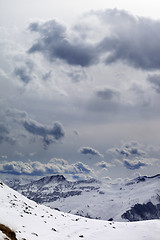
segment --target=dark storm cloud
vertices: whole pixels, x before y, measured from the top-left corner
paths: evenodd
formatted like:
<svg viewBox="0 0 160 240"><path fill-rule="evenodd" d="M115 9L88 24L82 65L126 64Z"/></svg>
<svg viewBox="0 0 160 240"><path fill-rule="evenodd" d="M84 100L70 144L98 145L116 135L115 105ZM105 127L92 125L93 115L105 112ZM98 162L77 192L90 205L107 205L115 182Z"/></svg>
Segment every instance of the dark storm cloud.
<svg viewBox="0 0 160 240"><path fill-rule="evenodd" d="M154 70L159 69L160 57L160 21L150 19L141 17L136 17L122 10L112 9L112 10L89 12L88 17L95 15L99 21L99 26L104 30L101 30L103 36L102 38L94 42L92 38L87 41L90 38L89 33L90 26L88 26L88 36L86 30L85 31L86 38L82 38L84 29L83 27L76 29L74 26L71 30L75 33L76 37L71 34L65 26L55 20L51 20L43 23L34 23L30 24L29 29L33 32L39 33L39 37L28 51L30 53L40 52L50 61L55 61L56 59L60 59L71 65L79 65L83 67L87 67L102 61L107 65L119 61L119 60L136 68L140 68L144 70ZM95 28L94 34L96 34L96 30Z"/></svg>
<svg viewBox="0 0 160 240"><path fill-rule="evenodd" d="M87 66L92 65L95 61L97 56L95 50L94 46L91 45L84 42L82 42L77 39L68 39L66 27L55 20L51 20L44 23L34 23L30 24L29 29L34 32L38 32L40 35L39 39L35 42L28 52L30 53L41 52L45 57L51 61L55 61L56 59L60 59L65 61L67 63L73 65Z"/></svg>
<svg viewBox="0 0 160 240"><path fill-rule="evenodd" d="M96 92L96 96L102 99L107 100L112 100L113 98L118 96L119 95L118 91L107 88L101 90L97 90Z"/></svg>
<svg viewBox="0 0 160 240"><path fill-rule="evenodd" d="M102 157L104 156L98 151L90 147L81 147L79 150L80 153L85 155L89 154L90 155Z"/></svg>
<svg viewBox="0 0 160 240"><path fill-rule="evenodd" d="M42 137L43 139L43 141L46 146L50 144L56 140L57 141L61 139L65 136L64 130L62 126L59 122L55 122L53 126L54 127L51 127L45 126L41 124L34 120L30 119L26 119L25 121L24 119L22 123L24 128L30 133L34 135L37 135Z"/></svg>
<svg viewBox="0 0 160 240"><path fill-rule="evenodd" d="M14 138L10 136L10 132L8 128L4 123L0 123L0 144L4 143L2 142L7 142L11 144L14 144L15 143L15 139Z"/></svg>
<svg viewBox="0 0 160 240"><path fill-rule="evenodd" d="M124 166L128 169L132 170L139 169L142 167L149 165L143 162L139 161L135 163L132 163L126 160L124 162Z"/></svg>
<svg viewBox="0 0 160 240"><path fill-rule="evenodd" d="M148 75L147 80L151 83L154 90L159 94L160 94L160 74L156 74L152 75Z"/></svg>

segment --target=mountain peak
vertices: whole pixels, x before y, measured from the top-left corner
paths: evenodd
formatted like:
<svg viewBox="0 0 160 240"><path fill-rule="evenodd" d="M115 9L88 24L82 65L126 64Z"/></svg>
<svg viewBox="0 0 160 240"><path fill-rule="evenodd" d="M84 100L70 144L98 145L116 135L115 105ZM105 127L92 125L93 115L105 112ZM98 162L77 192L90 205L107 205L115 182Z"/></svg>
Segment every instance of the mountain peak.
<svg viewBox="0 0 160 240"><path fill-rule="evenodd" d="M57 182L66 181L66 178L62 175L53 175L49 176L49 182L54 181L59 181Z"/></svg>
<svg viewBox="0 0 160 240"><path fill-rule="evenodd" d="M128 185L129 185L137 183L146 181L148 179L154 179L158 178L156 179L160 178L160 174L158 174L153 176L149 176L143 175L145 176L140 176L132 180L131 180L127 183L125 184Z"/></svg>
<svg viewBox="0 0 160 240"><path fill-rule="evenodd" d="M66 178L62 175L53 175L49 176L46 176L42 178L41 178L35 182L39 183L44 184L42 185L47 184L53 182L62 182L66 181Z"/></svg>

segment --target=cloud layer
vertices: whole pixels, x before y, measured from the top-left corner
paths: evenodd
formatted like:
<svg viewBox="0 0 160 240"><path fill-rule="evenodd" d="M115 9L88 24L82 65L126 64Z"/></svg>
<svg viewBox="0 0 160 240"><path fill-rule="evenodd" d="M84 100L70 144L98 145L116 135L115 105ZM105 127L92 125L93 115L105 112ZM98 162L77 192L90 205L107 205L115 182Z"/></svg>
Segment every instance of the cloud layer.
<svg viewBox="0 0 160 240"><path fill-rule="evenodd" d="M0 173L10 174L19 175L23 175L38 176L50 174L69 174L73 175L80 174L93 174L93 170L87 165L81 162L77 162L73 164L69 164L67 160L61 159L53 158L55 159L51 159L47 164L38 162L40 161L28 162L16 161L6 162L0 163Z"/></svg>

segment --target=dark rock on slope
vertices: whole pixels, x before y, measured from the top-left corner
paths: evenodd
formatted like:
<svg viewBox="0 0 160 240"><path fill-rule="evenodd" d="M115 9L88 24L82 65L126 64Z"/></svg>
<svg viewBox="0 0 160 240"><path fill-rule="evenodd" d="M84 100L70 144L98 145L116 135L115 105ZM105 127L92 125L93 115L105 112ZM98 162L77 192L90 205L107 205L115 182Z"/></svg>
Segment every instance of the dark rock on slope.
<svg viewBox="0 0 160 240"><path fill-rule="evenodd" d="M154 219L160 219L160 204L157 204L155 205L151 202L149 202L145 204L135 204L131 209L127 211L123 214L122 213L122 218L127 219L132 222L133 221L147 220Z"/></svg>

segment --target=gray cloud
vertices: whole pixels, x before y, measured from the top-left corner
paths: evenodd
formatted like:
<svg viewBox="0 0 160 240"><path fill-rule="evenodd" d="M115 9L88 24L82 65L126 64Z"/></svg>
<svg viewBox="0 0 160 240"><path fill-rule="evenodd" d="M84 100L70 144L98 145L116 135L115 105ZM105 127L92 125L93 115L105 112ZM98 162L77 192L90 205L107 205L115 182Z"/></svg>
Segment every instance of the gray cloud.
<svg viewBox="0 0 160 240"><path fill-rule="evenodd" d="M88 174L92 172L92 171L89 167L89 166L81 162L79 162L73 165L77 168L77 171L78 169L77 173L84 173Z"/></svg>
<svg viewBox="0 0 160 240"><path fill-rule="evenodd" d="M108 152L109 152L114 155L117 156L119 156L127 158L133 158L142 156L142 157L146 155L147 153L143 150L139 147L141 147L139 143L134 141L133 141L123 144L121 148L113 148L108 150Z"/></svg>
<svg viewBox="0 0 160 240"><path fill-rule="evenodd" d="M68 72L67 74L69 78L71 78L72 81L76 83L82 81L83 81L87 79L87 75L85 71L82 69L78 70L80 69L77 69L71 72Z"/></svg>
<svg viewBox="0 0 160 240"><path fill-rule="evenodd" d="M95 63L97 55L96 54L94 46L91 45L84 42L82 42L77 39L69 39L67 33L67 28L63 25L55 20L51 20L44 23L32 23L29 25L29 29L34 32L38 32L40 35L39 39L34 44L29 50L28 52L30 53L41 52L45 57L51 61L55 61L56 59L60 59L65 61L67 63L73 65L88 66L94 63Z"/></svg>
<svg viewBox="0 0 160 240"><path fill-rule="evenodd" d="M106 87L101 88L95 89L93 93L92 99L90 101L88 105L88 110L91 111L95 111L99 113L101 113L108 112L108 118L110 114L114 114L121 109L121 112L125 110L124 109L126 106L121 101L121 93L111 88L107 87Z"/></svg>
<svg viewBox="0 0 160 240"><path fill-rule="evenodd" d="M80 133L76 130L74 130L73 132L77 137L79 134Z"/></svg>
<svg viewBox="0 0 160 240"><path fill-rule="evenodd" d="M47 80L51 78L52 76L52 71L49 71L43 75L42 78L43 80Z"/></svg>
<svg viewBox="0 0 160 240"><path fill-rule="evenodd" d="M143 150L144 146L140 146L142 145L135 141L131 141L127 143L124 143L121 148L113 148L108 150L108 152L112 154L115 158L116 156L115 162L122 164L128 169L132 170L139 169L142 167L146 167L150 165L152 165L152 163L157 162L157 159L148 157L148 153L147 152ZM146 147L145 148L146 150Z"/></svg>
<svg viewBox="0 0 160 240"><path fill-rule="evenodd" d="M103 169L109 169L107 168L111 167L111 165L104 161L100 161L102 162L98 162L97 165L99 167Z"/></svg>
<svg viewBox="0 0 160 240"><path fill-rule="evenodd" d="M90 147L81 147L79 150L80 153L85 155L89 155L87 154L95 156L103 157L103 155L98 151Z"/></svg>
<svg viewBox="0 0 160 240"><path fill-rule="evenodd" d="M0 142L2 142L2 141L5 135L6 136L9 132L5 125L1 123L0 124L0 131L1 135L0 138Z"/></svg>
<svg viewBox="0 0 160 240"><path fill-rule="evenodd" d="M116 8L112 10L107 10L103 12L101 11L95 13L102 22L108 24L111 28L111 32L110 36L106 36L99 44L99 51L104 52L108 52L109 56L105 60L106 64L110 64L120 60L134 67L139 68L146 70L150 70L159 69L160 55L160 47L159 43L160 35L159 36L160 28L160 21L152 20L148 18L139 17L135 17L128 13L124 11L117 10Z"/></svg>
<svg viewBox="0 0 160 240"><path fill-rule="evenodd" d="M20 80L26 84L28 84L32 79L32 74L34 66L34 65L33 61L29 60L26 60L23 65L21 64L17 65L19 66L14 69L14 73Z"/></svg>
<svg viewBox="0 0 160 240"><path fill-rule="evenodd" d="M27 112L14 108L14 109L9 108L9 109L6 110L6 116L9 117L13 118L14 120L19 119L17 120L21 119L24 119L28 117L28 116Z"/></svg>
<svg viewBox="0 0 160 240"><path fill-rule="evenodd" d="M17 77L18 75L18 78L22 81L27 84L28 83L30 82L32 78L31 77L29 73L27 71L25 67L17 67L16 69L15 67L14 73Z"/></svg>
<svg viewBox="0 0 160 240"><path fill-rule="evenodd" d="M24 119L22 123L24 128L30 133L34 135L37 135L42 137L43 138L44 146L46 146L54 142L55 141L61 140L65 135L65 134L64 130L62 126L59 122L55 122L53 126L54 127L45 126L41 124L34 120L30 119Z"/></svg>
<svg viewBox="0 0 160 240"><path fill-rule="evenodd" d="M159 94L160 94L160 74L156 74L152 75L148 75L147 80L151 83L154 90Z"/></svg>
<svg viewBox="0 0 160 240"><path fill-rule="evenodd" d="M50 61L55 61L56 59L60 59L71 65L79 65L83 67L87 67L102 61L107 65L118 61L119 60L136 68L140 68L144 70L154 70L159 69L160 55L160 47L159 43L160 35L160 21L152 20L148 18L139 17L135 17L124 11L114 9L112 10L90 12L87 16L89 17L93 15L99 20L99 28L102 28L101 32L102 38L93 43L93 38L92 40L88 29L88 36L86 30L81 23L81 28L71 28L74 34L69 33L68 28L57 21L52 20L42 23L35 22L30 24L29 29L33 32L39 33L39 37L28 51L30 53L40 52ZM85 39L82 38L84 29L85 29Z"/></svg>
<svg viewBox="0 0 160 240"><path fill-rule="evenodd" d="M134 162L132 163L127 160L124 161L124 166L128 169L132 170L139 169L142 167L149 165L145 163L140 161Z"/></svg>
<svg viewBox="0 0 160 240"><path fill-rule="evenodd" d="M119 96L119 92L115 90L109 88L105 88L101 90L97 90L96 92L96 96L104 100L111 100L116 97Z"/></svg>
<svg viewBox="0 0 160 240"><path fill-rule="evenodd" d="M141 86L137 84L134 83L128 91L129 93L129 90L132 95L133 93L135 97L133 101L135 104L136 106L138 103L138 106L147 107L149 107L151 103L151 99L150 98L147 94L146 90Z"/></svg>
<svg viewBox="0 0 160 240"><path fill-rule="evenodd" d="M10 136L10 132L8 127L3 123L0 123L0 144L2 144L4 142L11 143L9 144L13 144L17 141L12 137Z"/></svg>
<svg viewBox="0 0 160 240"><path fill-rule="evenodd" d="M46 147L53 143L59 141L64 138L65 134L64 128L63 128L62 124L58 122L54 122L53 125L54 126L48 126L41 124L38 122L30 118L27 112L17 109L8 109L6 112L6 116L10 118L12 118L12 122L16 122L17 124L22 125L25 130L29 133L38 137L38 136L42 139L45 150L46 149L48 148Z"/></svg>

